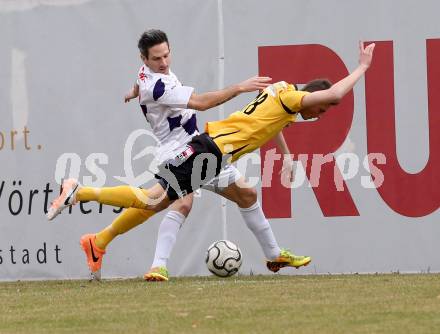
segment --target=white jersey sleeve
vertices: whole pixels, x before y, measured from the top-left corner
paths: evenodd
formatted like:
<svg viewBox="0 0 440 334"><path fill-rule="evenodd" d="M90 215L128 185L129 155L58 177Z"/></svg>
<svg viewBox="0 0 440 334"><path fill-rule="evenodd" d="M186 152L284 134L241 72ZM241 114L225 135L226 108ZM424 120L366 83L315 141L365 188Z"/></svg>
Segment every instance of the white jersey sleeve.
<svg viewBox="0 0 440 334"><path fill-rule="evenodd" d="M140 88L140 104L147 104L154 101L155 103L173 108L186 108L194 88L186 86L183 86L170 75L163 75L156 73L150 73L150 77L146 80L142 80L142 78L138 78L138 84Z"/></svg>

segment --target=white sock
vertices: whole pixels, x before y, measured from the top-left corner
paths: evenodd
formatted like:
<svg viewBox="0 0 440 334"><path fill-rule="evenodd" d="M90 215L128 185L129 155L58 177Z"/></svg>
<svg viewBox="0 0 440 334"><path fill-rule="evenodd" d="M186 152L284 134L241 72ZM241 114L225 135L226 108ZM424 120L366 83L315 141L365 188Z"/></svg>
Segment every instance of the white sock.
<svg viewBox="0 0 440 334"><path fill-rule="evenodd" d="M253 233L257 239L259 243L262 248L265 255L268 260L272 260L276 258L280 255L280 249L275 238L269 223L265 217L260 205L257 200L251 207L247 208L239 208L242 216L248 227Z"/></svg>
<svg viewBox="0 0 440 334"><path fill-rule="evenodd" d="M155 254L153 262L152 267L166 267L169 258L177 238L177 234L186 217L178 211L169 211L162 221L159 227L157 240Z"/></svg>

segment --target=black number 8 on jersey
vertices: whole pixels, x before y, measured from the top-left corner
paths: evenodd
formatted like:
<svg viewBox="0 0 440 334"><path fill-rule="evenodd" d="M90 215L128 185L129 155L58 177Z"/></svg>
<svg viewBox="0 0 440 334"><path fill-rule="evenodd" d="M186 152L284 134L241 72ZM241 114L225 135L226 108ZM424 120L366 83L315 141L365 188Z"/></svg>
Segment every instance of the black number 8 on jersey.
<svg viewBox="0 0 440 334"><path fill-rule="evenodd" d="M242 110L245 114L249 115L254 112L258 105L262 104L266 99L268 97L268 93L264 93L262 92L250 103Z"/></svg>

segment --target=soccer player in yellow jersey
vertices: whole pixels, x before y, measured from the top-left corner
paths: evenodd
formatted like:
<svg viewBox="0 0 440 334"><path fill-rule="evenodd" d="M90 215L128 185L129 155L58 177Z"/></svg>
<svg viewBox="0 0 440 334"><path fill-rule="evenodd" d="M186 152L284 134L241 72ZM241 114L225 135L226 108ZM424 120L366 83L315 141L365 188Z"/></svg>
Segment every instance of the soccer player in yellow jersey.
<svg viewBox="0 0 440 334"><path fill-rule="evenodd" d="M185 196L207 183L218 174L224 163L235 161L241 156L258 148L281 132L283 128L295 121L298 114L304 119L318 118L333 105L337 104L354 86L370 66L373 57L374 43L364 47L363 43L359 41L359 66L346 77L332 85L327 80L315 80L306 85L302 91L298 91L295 86L284 82L279 82L267 87L251 102L241 110L232 114L224 120L207 123L205 133L192 138L185 149L166 165L161 165L157 174L161 177L156 185L148 189L141 189L128 186L95 188L80 186L76 180L65 180L61 194L53 203L47 215L48 219L52 220L64 209L79 202L88 201L96 201L100 203L119 207L144 209L151 216L167 207L174 201ZM104 253L90 239L90 244L85 250L91 270L99 266ZM288 265L281 260L268 261L268 267L275 270Z"/></svg>

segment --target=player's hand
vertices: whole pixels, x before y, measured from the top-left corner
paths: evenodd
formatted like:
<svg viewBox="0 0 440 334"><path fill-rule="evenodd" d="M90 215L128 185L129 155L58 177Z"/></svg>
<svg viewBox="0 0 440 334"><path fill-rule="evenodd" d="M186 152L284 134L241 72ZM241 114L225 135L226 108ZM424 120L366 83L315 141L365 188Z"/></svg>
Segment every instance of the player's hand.
<svg viewBox="0 0 440 334"><path fill-rule="evenodd" d="M280 174L282 179L287 181L287 183L291 183L294 181L295 173L294 163L293 160L290 155L284 155L282 168L280 172L278 173Z"/></svg>
<svg viewBox="0 0 440 334"><path fill-rule="evenodd" d="M359 53L360 51L359 58L359 64L363 66L364 66L366 70L370 65L373 57L373 52L375 47L375 43L372 43L365 47L364 48L364 43L361 41L359 41Z"/></svg>
<svg viewBox="0 0 440 334"><path fill-rule="evenodd" d="M258 76L254 76L240 83L239 85L241 92L250 92L258 90L262 90L268 86L269 86L273 78L269 77L263 76L262 77Z"/></svg>

